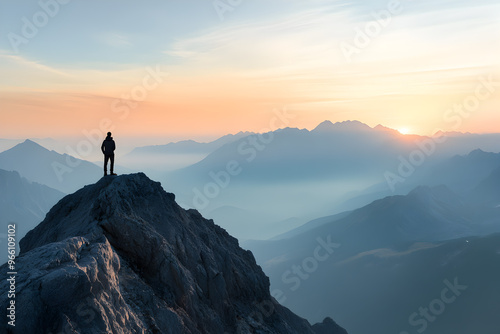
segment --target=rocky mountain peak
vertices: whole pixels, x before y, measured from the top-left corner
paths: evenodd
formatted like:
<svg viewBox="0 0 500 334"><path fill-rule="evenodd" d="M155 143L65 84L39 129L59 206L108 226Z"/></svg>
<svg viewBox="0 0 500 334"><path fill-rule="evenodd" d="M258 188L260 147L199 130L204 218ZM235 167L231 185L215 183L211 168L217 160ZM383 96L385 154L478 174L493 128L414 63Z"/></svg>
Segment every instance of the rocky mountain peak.
<svg viewBox="0 0 500 334"><path fill-rule="evenodd" d="M104 177L99 181L63 198L47 215L44 221L21 240L21 254L16 263L18 292L16 302L18 306L16 327L12 327L14 333L56 332L85 333L300 333L317 333L309 323L278 304L269 294L269 281L255 261L252 253L239 247L238 241L210 220L206 220L195 210L184 210L176 204L174 195L164 191L160 184L140 173L115 177ZM346 333L341 328L327 321L321 325L321 333ZM7 296L2 296L0 301L1 307L7 307ZM0 287L7 291L7 280L2 280ZM4 273L8 271L4 264L1 269Z"/></svg>

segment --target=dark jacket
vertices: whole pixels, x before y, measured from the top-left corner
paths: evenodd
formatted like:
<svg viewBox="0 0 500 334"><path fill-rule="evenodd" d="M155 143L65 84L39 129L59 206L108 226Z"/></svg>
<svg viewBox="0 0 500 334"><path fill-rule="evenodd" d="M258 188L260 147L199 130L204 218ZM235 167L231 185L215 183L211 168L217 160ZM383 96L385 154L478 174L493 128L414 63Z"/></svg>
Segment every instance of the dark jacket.
<svg viewBox="0 0 500 334"><path fill-rule="evenodd" d="M106 137L102 144L101 149L104 155L113 155L114 153L115 147L116 149L115 143L112 137Z"/></svg>

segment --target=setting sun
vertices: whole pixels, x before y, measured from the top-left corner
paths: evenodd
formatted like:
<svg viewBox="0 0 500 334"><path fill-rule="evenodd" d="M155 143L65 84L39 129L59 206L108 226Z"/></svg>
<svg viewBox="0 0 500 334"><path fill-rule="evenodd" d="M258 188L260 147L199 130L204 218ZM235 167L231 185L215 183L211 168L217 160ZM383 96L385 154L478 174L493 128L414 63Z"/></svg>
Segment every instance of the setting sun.
<svg viewBox="0 0 500 334"><path fill-rule="evenodd" d="M410 130L408 128L404 127L405 128L399 128L398 131L399 132L404 135L405 135L409 134Z"/></svg>

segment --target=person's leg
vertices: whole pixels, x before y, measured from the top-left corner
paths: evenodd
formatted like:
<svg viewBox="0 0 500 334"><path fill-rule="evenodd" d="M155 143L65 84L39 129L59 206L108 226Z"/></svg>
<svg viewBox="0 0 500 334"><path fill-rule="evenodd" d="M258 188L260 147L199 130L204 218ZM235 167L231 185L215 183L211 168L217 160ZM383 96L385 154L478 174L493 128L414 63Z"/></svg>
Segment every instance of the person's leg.
<svg viewBox="0 0 500 334"><path fill-rule="evenodd" d="M107 166L109 158L109 156L108 155L104 155L104 175L107 175Z"/></svg>
<svg viewBox="0 0 500 334"><path fill-rule="evenodd" d="M114 172L114 157L115 157L113 153L111 156L110 154L110 173L113 174Z"/></svg>

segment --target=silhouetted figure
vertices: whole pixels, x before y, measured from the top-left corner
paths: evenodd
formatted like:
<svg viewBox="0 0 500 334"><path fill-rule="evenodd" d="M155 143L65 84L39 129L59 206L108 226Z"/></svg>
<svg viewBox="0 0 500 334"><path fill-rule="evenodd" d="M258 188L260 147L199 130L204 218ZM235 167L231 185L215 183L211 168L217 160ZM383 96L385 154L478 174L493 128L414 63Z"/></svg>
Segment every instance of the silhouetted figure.
<svg viewBox="0 0 500 334"><path fill-rule="evenodd" d="M108 159L110 162L110 171L111 175L116 175L114 172L114 151L116 147L115 143L112 137L111 136L111 132L108 132L106 137L102 144L101 149L104 155L104 176L108 175L107 174L107 169Z"/></svg>

